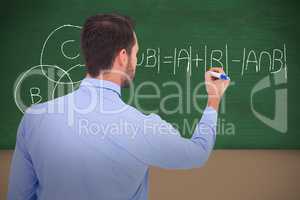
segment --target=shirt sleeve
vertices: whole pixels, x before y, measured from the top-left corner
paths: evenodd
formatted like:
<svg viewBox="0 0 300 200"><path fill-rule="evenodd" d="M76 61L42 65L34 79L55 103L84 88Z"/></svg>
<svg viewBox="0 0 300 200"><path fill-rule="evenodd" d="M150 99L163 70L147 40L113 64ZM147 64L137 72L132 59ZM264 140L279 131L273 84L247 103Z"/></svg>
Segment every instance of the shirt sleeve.
<svg viewBox="0 0 300 200"><path fill-rule="evenodd" d="M189 139L182 137L176 128L175 128L169 123L165 121L155 114L148 115L144 118L134 122L139 127L137 135L127 136L123 136L115 138L114 142L118 142L118 145L120 145L139 160L148 165L156 166L164 168L175 169L185 169L201 167L207 160L214 146L216 137L217 112L212 107L207 107L205 110L201 119L198 123L194 131L193 136Z"/></svg>
<svg viewBox="0 0 300 200"><path fill-rule="evenodd" d="M9 183L8 193L7 200L32 200L36 199L36 190L38 181L35 173L31 159L26 147L25 135L26 131L25 120L26 117L23 117L20 123L17 133L17 139L15 149L13 155L10 172Z"/></svg>

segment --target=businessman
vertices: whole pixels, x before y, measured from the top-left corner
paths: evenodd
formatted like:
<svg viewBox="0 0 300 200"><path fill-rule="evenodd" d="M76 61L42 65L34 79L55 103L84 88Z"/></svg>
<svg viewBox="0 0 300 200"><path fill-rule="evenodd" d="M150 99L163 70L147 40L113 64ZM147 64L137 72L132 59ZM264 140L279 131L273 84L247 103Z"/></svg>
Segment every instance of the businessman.
<svg viewBox="0 0 300 200"><path fill-rule="evenodd" d="M216 137L216 130L217 112L220 100L229 84L228 80L215 80L209 73L205 73L205 81L208 98L207 106L190 139L183 138L175 128L156 114L145 115L133 107L126 104L121 98L121 87L129 86L134 77L137 62L138 40L134 30L134 26L130 18L115 14L98 14L87 19L81 33L81 47L85 62L87 73L86 77L82 80L78 89L67 95L48 102L31 106L25 113L19 125L16 144L11 166L8 196L8 200L29 200L34 199L49 200L147 200L149 166L155 166L170 169L187 169L201 167L207 160L213 148ZM222 72L222 69L214 68L213 71Z"/></svg>

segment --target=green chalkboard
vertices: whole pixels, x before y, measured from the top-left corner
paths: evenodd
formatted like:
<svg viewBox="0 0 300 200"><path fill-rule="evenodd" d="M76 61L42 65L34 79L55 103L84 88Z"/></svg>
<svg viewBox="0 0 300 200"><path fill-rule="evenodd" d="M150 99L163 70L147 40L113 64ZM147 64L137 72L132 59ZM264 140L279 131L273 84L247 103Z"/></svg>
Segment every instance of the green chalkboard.
<svg viewBox="0 0 300 200"><path fill-rule="evenodd" d="M296 119L300 119L298 105L299 96L296 82L300 76L299 64L297 61L300 50L299 6L296 1L268 0L270 1L222 0L203 1L191 0L149 0L145 1L135 0L123 1L109 0L31 1L2 1L1 8L0 52L1 56L1 112L0 149L14 149L17 128L24 109L34 103L47 101L75 90L85 74L85 70L79 43L81 27L86 17L99 13L115 12L131 16L135 20L140 49L136 77L132 89L122 89L123 99L145 113L155 112L179 129L183 137L190 137L206 103L205 88L203 84L204 72L211 66L223 67L232 79L231 84L220 107L216 148L221 149L243 148L284 149L300 149L300 131L298 131Z"/></svg>

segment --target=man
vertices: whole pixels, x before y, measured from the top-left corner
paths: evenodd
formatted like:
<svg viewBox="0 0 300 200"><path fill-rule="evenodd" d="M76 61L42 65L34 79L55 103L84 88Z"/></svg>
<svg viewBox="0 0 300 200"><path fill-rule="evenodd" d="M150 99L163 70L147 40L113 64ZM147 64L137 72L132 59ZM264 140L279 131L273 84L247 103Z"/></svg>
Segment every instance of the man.
<svg viewBox="0 0 300 200"><path fill-rule="evenodd" d="M120 88L127 86L134 77L137 62L138 42L131 20L127 17L114 14L100 14L88 18L83 27L81 38L81 45L87 70L87 77L82 80L79 89L67 95L45 103L35 105L26 111L20 124L17 135L17 140L12 162L8 196L9 200L25 200L29 199L54 200L58 199L67 200L100 200L120 199L125 200L147 199L149 166L177 169L188 169L202 166L207 160L214 146L216 134L217 111L220 100L230 81L216 80L206 73L205 78L208 97L208 104L199 123L196 128L191 139L182 138L179 132L168 123L155 114L145 115L139 111L123 102L121 98ZM214 68L215 71L222 72L222 69Z"/></svg>

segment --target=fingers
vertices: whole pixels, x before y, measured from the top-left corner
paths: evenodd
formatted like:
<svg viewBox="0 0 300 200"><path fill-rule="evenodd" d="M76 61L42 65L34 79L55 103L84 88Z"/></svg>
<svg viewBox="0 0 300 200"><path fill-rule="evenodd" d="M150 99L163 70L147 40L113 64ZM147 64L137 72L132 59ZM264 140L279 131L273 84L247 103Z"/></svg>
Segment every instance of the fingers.
<svg viewBox="0 0 300 200"><path fill-rule="evenodd" d="M219 73L224 73L224 71L222 67L211 67L211 69L210 67L208 71L213 71Z"/></svg>
<svg viewBox="0 0 300 200"><path fill-rule="evenodd" d="M209 73L207 72L210 71L211 71L219 73L225 73L223 67L210 67L207 71L205 75L205 79L208 81L215 81L219 79L214 77Z"/></svg>
<svg viewBox="0 0 300 200"><path fill-rule="evenodd" d="M209 72L208 74L208 70L205 74L205 80L207 81L211 81L216 79L213 77L212 76Z"/></svg>
<svg viewBox="0 0 300 200"><path fill-rule="evenodd" d="M218 73L224 73L224 72L223 68L219 67L211 67L205 74L205 83L207 92L209 96L208 97L221 99L225 91L229 85L230 84L230 80L224 80L216 78L209 73L209 71L212 71Z"/></svg>

